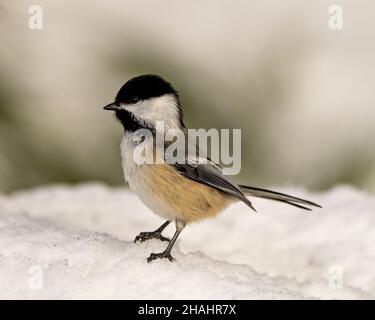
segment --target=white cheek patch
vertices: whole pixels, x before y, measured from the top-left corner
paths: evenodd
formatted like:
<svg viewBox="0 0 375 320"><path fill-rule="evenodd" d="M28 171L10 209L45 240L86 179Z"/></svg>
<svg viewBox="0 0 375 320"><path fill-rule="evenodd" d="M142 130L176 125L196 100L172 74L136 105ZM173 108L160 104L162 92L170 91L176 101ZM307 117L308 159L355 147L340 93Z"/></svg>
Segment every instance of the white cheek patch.
<svg viewBox="0 0 375 320"><path fill-rule="evenodd" d="M179 127L179 112L176 100L173 95L168 94L160 97L152 98L147 100L141 101L135 104L129 105L124 105L123 108L132 113L135 117L148 123L154 126L156 125L156 121L165 121L165 128L174 128Z"/></svg>

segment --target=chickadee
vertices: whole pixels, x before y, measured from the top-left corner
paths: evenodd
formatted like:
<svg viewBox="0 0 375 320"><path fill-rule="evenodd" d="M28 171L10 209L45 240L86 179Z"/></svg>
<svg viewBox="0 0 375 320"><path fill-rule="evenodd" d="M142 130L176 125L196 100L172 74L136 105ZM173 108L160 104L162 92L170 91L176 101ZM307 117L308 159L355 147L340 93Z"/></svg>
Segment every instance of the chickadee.
<svg viewBox="0 0 375 320"><path fill-rule="evenodd" d="M161 258L166 258L173 262L171 251L179 235L187 224L218 215L225 208L232 203L242 201L251 208L255 210L247 196L253 196L283 202L307 210L311 210L308 206L321 207L317 204L300 198L269 190L236 184L230 177L223 174L221 167L207 158L202 163L192 164L188 161L184 163L138 164L133 160L133 152L137 144L136 133L137 129L149 129L155 135L156 121L164 121L168 129L179 129L186 132L184 123L179 95L172 85L159 76L155 75L143 75L133 78L126 82L118 92L114 102L104 107L104 109L114 111L116 118L123 124L124 134L121 144L122 165L125 178L133 191L137 194L141 201L155 213L167 220L159 228L151 232L142 232L135 238L134 242L155 239L170 242L162 253L151 253L147 260L149 262ZM169 225L171 221L175 221L176 230L171 240L162 235L162 231ZM155 142L150 140L150 142L155 146Z"/></svg>

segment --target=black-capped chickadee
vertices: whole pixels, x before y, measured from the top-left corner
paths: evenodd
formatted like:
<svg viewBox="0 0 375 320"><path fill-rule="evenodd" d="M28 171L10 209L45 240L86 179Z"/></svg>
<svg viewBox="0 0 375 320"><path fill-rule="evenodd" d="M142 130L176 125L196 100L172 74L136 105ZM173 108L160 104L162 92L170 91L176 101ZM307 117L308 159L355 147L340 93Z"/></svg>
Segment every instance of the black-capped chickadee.
<svg viewBox="0 0 375 320"><path fill-rule="evenodd" d="M320 207L319 205L309 201L277 192L263 189L236 184L230 177L223 174L221 167L206 157L204 162L192 163L190 161L174 163L168 162L152 164L148 163L138 164L134 159L133 154L139 140L135 135L138 129L149 129L154 136L157 121L163 121L168 129L177 129L185 131L179 95L172 85L157 75L142 75L131 79L124 84L118 93L114 102L104 107L105 110L112 110L123 126L124 130L121 146L122 165L125 177L131 189L136 193L143 203L147 206L156 214L166 219L165 223L153 232L141 232L134 241L143 241L154 238L170 242L164 252L151 254L147 260L148 262L160 258L166 258L173 262L171 251L180 233L188 223L215 216L230 204L238 201L242 201L251 208L255 210L247 196L253 196L283 202L303 209L312 210L306 206ZM162 231L169 225L171 221L175 221L176 230L171 240L162 235ZM149 143L156 147L154 139L150 139Z"/></svg>

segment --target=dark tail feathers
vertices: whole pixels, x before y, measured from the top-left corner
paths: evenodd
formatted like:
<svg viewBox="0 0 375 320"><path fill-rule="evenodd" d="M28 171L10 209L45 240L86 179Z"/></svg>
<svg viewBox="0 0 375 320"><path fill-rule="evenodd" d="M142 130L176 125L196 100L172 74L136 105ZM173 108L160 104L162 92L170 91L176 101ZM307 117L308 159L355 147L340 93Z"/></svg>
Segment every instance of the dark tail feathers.
<svg viewBox="0 0 375 320"><path fill-rule="evenodd" d="M269 190L242 185L238 185L242 190L246 196L251 196L268 199L283 202L296 207L311 211L312 209L308 207L302 206L304 205L308 206L312 206L321 208L321 206L317 204L310 201L299 198L281 193Z"/></svg>

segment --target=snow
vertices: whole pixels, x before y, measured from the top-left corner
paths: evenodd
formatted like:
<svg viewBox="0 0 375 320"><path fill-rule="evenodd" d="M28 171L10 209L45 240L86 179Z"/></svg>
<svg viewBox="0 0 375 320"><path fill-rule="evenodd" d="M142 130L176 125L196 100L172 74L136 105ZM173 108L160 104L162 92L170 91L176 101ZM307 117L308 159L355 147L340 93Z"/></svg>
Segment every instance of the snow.
<svg viewBox="0 0 375 320"><path fill-rule="evenodd" d="M375 196L343 185L325 193L313 194L297 188L273 188L321 203L325 208L310 213L275 202L252 199L259 213L254 214L243 204L233 205L223 212L219 217L189 226L184 230L172 253L178 261L171 263L165 260L146 263L149 253L162 251L167 243L155 240L134 244L133 239L140 231L151 231L163 222L142 205L135 195L125 188L113 188L97 183L75 186L51 186L0 196L0 298L72 299L76 298L153 299L352 299L375 298L375 234L373 230L375 223ZM175 227L169 226L165 233L171 236Z"/></svg>

